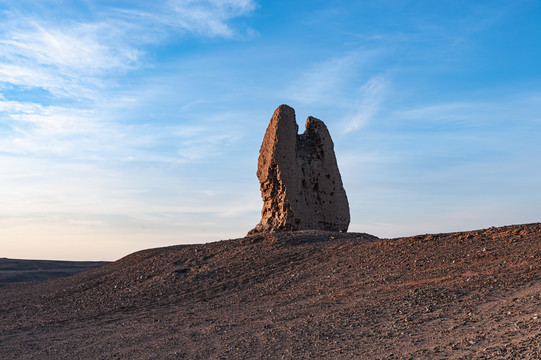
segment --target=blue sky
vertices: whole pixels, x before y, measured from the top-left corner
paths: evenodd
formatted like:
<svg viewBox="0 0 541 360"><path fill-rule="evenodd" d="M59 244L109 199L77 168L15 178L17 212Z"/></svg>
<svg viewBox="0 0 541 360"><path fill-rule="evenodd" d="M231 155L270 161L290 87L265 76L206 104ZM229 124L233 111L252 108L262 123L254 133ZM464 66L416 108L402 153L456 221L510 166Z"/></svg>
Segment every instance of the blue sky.
<svg viewBox="0 0 541 360"><path fill-rule="evenodd" d="M276 1L230 0L102 1L24 0L0 2L0 167L0 256L19 258L113 260L142 248L213 241L244 236L259 220L262 205L256 173L258 150L273 110L283 102L295 108L300 126L310 114L323 120L330 129L351 209L350 230L391 237L541 221L541 141L541 46L541 1Z"/></svg>

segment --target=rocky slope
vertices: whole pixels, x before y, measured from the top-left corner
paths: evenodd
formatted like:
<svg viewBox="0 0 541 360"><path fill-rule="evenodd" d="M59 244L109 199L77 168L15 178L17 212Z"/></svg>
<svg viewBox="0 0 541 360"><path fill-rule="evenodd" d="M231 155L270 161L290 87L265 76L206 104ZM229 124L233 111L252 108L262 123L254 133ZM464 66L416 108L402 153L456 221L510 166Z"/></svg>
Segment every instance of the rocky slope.
<svg viewBox="0 0 541 360"><path fill-rule="evenodd" d="M407 359L430 358L481 359L540 358L541 351L541 223L457 233L429 235L395 239L380 239L365 234L304 231L263 235L199 245L179 246L141 251L110 264L72 277L27 284L16 284L0 288L0 359L101 359L119 358L142 359L315 359Z"/></svg>

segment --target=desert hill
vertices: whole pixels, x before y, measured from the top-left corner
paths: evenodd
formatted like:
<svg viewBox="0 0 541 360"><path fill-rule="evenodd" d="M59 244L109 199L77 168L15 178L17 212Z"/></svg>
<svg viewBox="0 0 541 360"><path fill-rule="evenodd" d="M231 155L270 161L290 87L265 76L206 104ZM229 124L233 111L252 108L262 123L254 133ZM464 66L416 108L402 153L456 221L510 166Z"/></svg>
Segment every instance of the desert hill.
<svg viewBox="0 0 541 360"><path fill-rule="evenodd" d="M33 283L8 285L0 288L0 359L103 359L118 358L141 359L397 359L433 358L480 359L541 358L541 223L456 233L428 235L394 239L379 239L368 234L307 231L264 234L238 239L198 245L177 246L140 251L113 263L70 277Z"/></svg>
<svg viewBox="0 0 541 360"><path fill-rule="evenodd" d="M108 264L109 262L73 261L37 260L28 260L16 259L0 258L0 286L11 283L22 282L38 281L74 275L94 268Z"/></svg>

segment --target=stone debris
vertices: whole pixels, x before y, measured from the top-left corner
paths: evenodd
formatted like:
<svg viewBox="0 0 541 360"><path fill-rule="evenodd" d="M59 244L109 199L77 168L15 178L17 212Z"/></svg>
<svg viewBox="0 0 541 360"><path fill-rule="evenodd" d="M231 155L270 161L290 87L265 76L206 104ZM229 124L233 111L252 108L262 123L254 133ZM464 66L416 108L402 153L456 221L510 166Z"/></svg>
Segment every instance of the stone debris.
<svg viewBox="0 0 541 360"><path fill-rule="evenodd" d="M260 151L257 174L263 201L262 218L258 225L248 233L249 235L265 232L308 230L347 231L350 220L349 205L337 164L332 140L326 125L320 120L310 116L307 120L304 134L298 134L298 126L296 122L294 109L286 105L281 105L275 111L266 132Z"/></svg>
<svg viewBox="0 0 541 360"><path fill-rule="evenodd" d="M541 223L462 232L391 239L379 239L371 235L310 230L265 233L245 238L201 244L181 245L139 251L112 263L72 277L0 287L0 359L338 359L541 359L541 255ZM491 253L482 252L485 246Z"/></svg>

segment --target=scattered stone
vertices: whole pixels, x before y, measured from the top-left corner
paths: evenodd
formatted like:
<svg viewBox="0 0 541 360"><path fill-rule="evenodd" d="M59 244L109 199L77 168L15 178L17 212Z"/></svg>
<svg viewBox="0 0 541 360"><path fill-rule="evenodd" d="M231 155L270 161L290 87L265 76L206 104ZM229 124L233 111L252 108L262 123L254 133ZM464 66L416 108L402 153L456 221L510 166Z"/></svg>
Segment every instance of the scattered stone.
<svg viewBox="0 0 541 360"><path fill-rule="evenodd" d="M298 126L296 122L294 109L286 105L281 105L275 111L266 132L260 151L257 174L263 201L262 218L259 223L248 235L265 232L308 230L347 231L350 220L349 205L337 164L332 140L328 130L323 121L310 116L307 120L304 134L298 134Z"/></svg>

